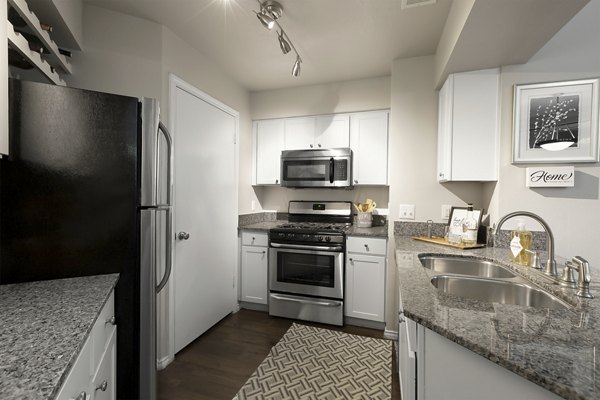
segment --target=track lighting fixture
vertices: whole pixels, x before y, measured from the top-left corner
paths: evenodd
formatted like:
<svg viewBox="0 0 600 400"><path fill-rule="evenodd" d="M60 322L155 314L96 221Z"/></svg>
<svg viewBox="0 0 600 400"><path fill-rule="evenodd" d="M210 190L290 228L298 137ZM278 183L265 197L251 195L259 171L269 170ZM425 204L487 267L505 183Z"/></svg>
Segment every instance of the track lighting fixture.
<svg viewBox="0 0 600 400"><path fill-rule="evenodd" d="M257 0L260 6L260 11L256 13L257 17L263 26L267 29L272 30L275 25L279 28L278 37L278 41L281 49L284 55L288 53L293 49L297 57L292 69L292 75L296 77L300 75L300 64L302 63L302 59L290 39L281 26L276 20L281 17L283 13L283 8L279 2L272 0L267 0L261 3L261 1Z"/></svg>

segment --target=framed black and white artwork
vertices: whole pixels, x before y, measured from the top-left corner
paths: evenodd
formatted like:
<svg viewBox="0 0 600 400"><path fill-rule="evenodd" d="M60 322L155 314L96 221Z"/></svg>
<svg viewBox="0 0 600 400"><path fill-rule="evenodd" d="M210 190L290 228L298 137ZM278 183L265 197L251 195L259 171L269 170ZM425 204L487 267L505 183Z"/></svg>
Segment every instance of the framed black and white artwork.
<svg viewBox="0 0 600 400"><path fill-rule="evenodd" d="M513 153L513 163L574 163L599 161L598 119L599 107L598 101L599 79L586 79L573 81L515 85L514 98Z"/></svg>

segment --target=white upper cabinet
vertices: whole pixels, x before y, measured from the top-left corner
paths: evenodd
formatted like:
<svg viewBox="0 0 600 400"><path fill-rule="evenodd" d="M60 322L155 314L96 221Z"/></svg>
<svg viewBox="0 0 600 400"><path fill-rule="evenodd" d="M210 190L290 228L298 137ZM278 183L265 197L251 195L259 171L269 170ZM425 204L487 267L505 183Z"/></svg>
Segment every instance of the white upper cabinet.
<svg viewBox="0 0 600 400"><path fill-rule="evenodd" d="M255 171L253 184L258 185L278 185L280 178L280 162L281 152L284 148L284 119L278 119L274 120L254 121L254 163Z"/></svg>
<svg viewBox="0 0 600 400"><path fill-rule="evenodd" d="M285 119L285 150L296 150L313 148L315 139L316 119L315 117L300 117L298 118L289 118Z"/></svg>
<svg viewBox="0 0 600 400"><path fill-rule="evenodd" d="M493 181L498 179L498 132L499 110L499 69L489 69L479 71L451 74L440 91L439 97L438 144L438 163L437 180L441 182L448 181Z"/></svg>
<svg viewBox="0 0 600 400"><path fill-rule="evenodd" d="M353 183L356 185L388 185L388 121L389 111L374 111L370 112L352 113L350 119L350 146L353 152Z"/></svg>
<svg viewBox="0 0 600 400"><path fill-rule="evenodd" d="M349 147L350 138L349 129L349 115L345 114L340 114L336 115L324 115L316 117L316 123L315 146L318 148L345 148Z"/></svg>
<svg viewBox="0 0 600 400"><path fill-rule="evenodd" d="M326 115L305 117L289 118L285 119L285 150L296 150L326 148L330 148L349 147L349 116L345 114L340 114L336 115Z"/></svg>

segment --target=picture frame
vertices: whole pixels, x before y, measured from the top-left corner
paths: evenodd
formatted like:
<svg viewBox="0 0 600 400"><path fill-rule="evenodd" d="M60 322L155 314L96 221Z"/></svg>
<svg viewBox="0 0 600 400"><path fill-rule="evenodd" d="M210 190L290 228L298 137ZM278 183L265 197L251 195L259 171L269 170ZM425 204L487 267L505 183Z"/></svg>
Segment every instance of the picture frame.
<svg viewBox="0 0 600 400"><path fill-rule="evenodd" d="M599 78L558 82L515 85L514 94L513 145L513 164L526 163L582 163L599 161L599 130L598 121L599 107L598 103L599 87ZM570 137L575 143L565 149L558 151L551 151L541 148L537 142L547 139Z"/></svg>
<svg viewBox="0 0 600 400"><path fill-rule="evenodd" d="M452 206L450 212L450 216L448 220L448 224L449 230L453 226L458 227L463 219L467 216L467 207L458 207ZM474 218L478 221L478 226L481 226L481 224L483 213L483 209L473 209L473 214Z"/></svg>

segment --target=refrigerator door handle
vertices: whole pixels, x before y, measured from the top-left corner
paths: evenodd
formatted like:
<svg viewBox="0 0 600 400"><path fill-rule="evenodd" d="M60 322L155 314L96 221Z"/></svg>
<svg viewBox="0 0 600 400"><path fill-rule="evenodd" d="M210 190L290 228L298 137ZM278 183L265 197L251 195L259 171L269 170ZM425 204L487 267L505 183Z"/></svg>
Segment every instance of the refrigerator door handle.
<svg viewBox="0 0 600 400"><path fill-rule="evenodd" d="M172 211L171 207L166 209L166 228L165 259L165 271L163 276L160 282L156 288L156 293L159 293L166 285L170 277L172 269L172 230Z"/></svg>
<svg viewBox="0 0 600 400"><path fill-rule="evenodd" d="M162 133L165 139L167 146L167 197L166 201L167 205L172 205L173 191L173 144L172 137L168 130L163 123L159 121L158 132ZM157 172L156 177L156 183L155 187L158 192L159 187L158 178L159 174Z"/></svg>

